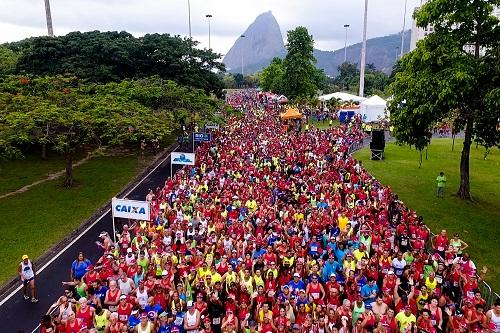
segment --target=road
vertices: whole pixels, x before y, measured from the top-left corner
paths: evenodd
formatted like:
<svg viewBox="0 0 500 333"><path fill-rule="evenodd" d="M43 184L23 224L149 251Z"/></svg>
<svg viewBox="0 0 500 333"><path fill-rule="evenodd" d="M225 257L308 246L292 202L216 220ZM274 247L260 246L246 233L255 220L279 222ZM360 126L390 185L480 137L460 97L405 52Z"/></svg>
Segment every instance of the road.
<svg viewBox="0 0 500 333"><path fill-rule="evenodd" d="M94 263L103 252L97 248L95 243L100 232L104 230L112 234L112 216L108 209L96 223L87 230L83 232L81 237L69 245L68 249L63 249L58 257L36 275L37 294L40 301L38 304L33 304L29 301L23 300L22 289L0 301L0 316L2 324L1 332L21 332L30 333L39 331L38 326L41 318L52 304L62 295L63 291L61 282L69 280L70 269L72 261L76 258L78 252L82 251ZM147 176L138 183L126 197L135 200L144 200L148 189L163 185L166 178L170 176L170 153L165 160ZM174 172L180 167L174 164Z"/></svg>

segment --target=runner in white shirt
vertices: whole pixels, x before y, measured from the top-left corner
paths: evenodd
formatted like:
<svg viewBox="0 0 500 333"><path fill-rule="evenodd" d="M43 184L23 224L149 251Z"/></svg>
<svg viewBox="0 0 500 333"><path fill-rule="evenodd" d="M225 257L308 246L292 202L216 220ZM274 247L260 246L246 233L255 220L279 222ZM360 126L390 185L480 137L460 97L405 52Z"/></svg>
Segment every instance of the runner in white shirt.
<svg viewBox="0 0 500 333"><path fill-rule="evenodd" d="M28 284L31 288L31 302L36 304L39 300L36 297L36 291L34 277L35 279L35 272L32 264L29 259L28 255L23 255L20 263L18 267L18 273L23 283L23 292L25 300L29 300L29 296L28 296L27 292Z"/></svg>

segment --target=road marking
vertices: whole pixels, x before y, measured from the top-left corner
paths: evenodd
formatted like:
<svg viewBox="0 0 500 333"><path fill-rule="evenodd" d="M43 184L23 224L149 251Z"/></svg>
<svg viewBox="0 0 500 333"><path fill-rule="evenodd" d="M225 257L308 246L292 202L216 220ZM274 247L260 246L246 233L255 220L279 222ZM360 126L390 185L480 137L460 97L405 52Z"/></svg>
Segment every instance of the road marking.
<svg viewBox="0 0 500 333"><path fill-rule="evenodd" d="M39 269L36 270L37 276L53 262L62 254L75 243L85 234L93 227L105 216L112 210L108 208L105 212L81 233L61 250L44 265ZM169 158L171 154L170 153L159 163L145 176L131 189L123 196L125 197L127 196L132 192L146 179L161 165ZM5 303L11 298L19 291L22 289L23 285L21 284L14 290L4 299L0 301L0 307ZM176 145L173 150L174 151L178 146ZM34 330L36 331L39 326Z"/></svg>

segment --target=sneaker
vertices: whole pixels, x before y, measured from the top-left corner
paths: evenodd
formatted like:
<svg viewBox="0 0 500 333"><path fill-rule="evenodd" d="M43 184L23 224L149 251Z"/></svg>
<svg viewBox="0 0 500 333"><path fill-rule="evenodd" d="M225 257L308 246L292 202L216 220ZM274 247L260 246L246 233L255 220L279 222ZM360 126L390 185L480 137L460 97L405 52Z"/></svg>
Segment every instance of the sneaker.
<svg viewBox="0 0 500 333"><path fill-rule="evenodd" d="M28 295L24 295L24 299L27 300L31 299L30 298Z"/></svg>
<svg viewBox="0 0 500 333"><path fill-rule="evenodd" d="M40 301L36 298L32 298L31 301L33 303L37 303Z"/></svg>

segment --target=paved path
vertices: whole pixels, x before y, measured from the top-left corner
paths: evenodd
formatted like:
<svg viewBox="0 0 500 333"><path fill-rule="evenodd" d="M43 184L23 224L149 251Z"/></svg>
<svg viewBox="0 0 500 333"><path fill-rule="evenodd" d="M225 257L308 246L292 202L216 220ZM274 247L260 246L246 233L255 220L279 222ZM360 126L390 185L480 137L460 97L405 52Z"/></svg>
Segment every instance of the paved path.
<svg viewBox="0 0 500 333"><path fill-rule="evenodd" d="M104 230L112 234L112 219L111 214L109 210L78 239L65 250L52 262L39 273L36 278L38 292L39 304L34 304L24 300L21 289L9 298L0 299L0 316L2 324L0 332L21 332L30 333L39 331L38 325L41 317L63 292L61 282L69 280L70 269L72 261L76 258L78 252L83 251L88 258L94 263L102 251L98 249L95 243L100 232ZM144 200L148 189L158 186L162 186L170 173L170 153L164 161L148 176L141 181L126 197L135 200ZM174 166L174 174L179 166Z"/></svg>

